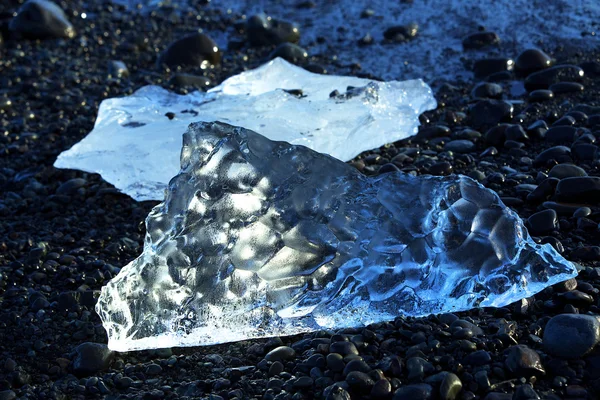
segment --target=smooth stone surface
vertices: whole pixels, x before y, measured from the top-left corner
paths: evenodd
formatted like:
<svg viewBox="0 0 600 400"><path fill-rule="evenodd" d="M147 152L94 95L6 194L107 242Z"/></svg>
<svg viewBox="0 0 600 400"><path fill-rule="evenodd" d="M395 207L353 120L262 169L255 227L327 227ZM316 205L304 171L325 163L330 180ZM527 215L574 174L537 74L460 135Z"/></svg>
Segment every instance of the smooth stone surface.
<svg viewBox="0 0 600 400"><path fill-rule="evenodd" d="M484 47L500 43L500 37L494 32L478 32L469 35L463 39L462 44L465 49L480 49Z"/></svg>
<svg viewBox="0 0 600 400"><path fill-rule="evenodd" d="M218 65L221 60L221 53L217 45L208 35L201 33L196 33L184 37L174 42L162 53L157 62L158 66L166 65L171 68L184 67L195 67L200 68L207 65Z"/></svg>
<svg viewBox="0 0 600 400"><path fill-rule="evenodd" d="M571 160L570 156L571 152L570 148L565 146L554 146L538 154L534 160L534 165L539 166L546 164L548 161L555 160L559 162L570 162Z"/></svg>
<svg viewBox="0 0 600 400"><path fill-rule="evenodd" d="M300 40L300 31L298 26L290 22L278 20L264 14L258 14L249 18L246 25L246 31L248 42L254 46L277 45L287 42L296 43Z"/></svg>
<svg viewBox="0 0 600 400"><path fill-rule="evenodd" d="M481 100L471 107L470 110L471 119L475 128L483 126L494 125L512 118L514 108L512 104L508 102L500 100Z"/></svg>
<svg viewBox="0 0 600 400"><path fill-rule="evenodd" d="M211 82L209 78L199 75L188 74L182 73L177 73L170 79L169 83L179 87L191 87L199 89L204 89L210 86Z"/></svg>
<svg viewBox="0 0 600 400"><path fill-rule="evenodd" d="M461 381L457 375L453 373L447 373L440 385L439 393L442 400L452 400L456 399L458 395L461 391L463 386Z"/></svg>
<svg viewBox="0 0 600 400"><path fill-rule="evenodd" d="M473 150L475 146L473 142L469 140L454 140L449 142L444 145L444 151L450 151L458 153L467 153Z"/></svg>
<svg viewBox="0 0 600 400"><path fill-rule="evenodd" d="M269 361L285 361L293 359L295 357L296 353L294 349L290 347L286 346L281 346L272 350L266 354L264 358Z"/></svg>
<svg viewBox="0 0 600 400"><path fill-rule="evenodd" d="M562 314L551 318L544 328L543 341L544 350L550 354L558 357L570 359L579 359L589 353L600 341L600 322L597 316L577 314Z"/></svg>
<svg viewBox="0 0 600 400"><path fill-rule="evenodd" d="M549 89L555 94L575 93L584 91L585 87L581 84L577 82L560 82L550 86Z"/></svg>
<svg viewBox="0 0 600 400"><path fill-rule="evenodd" d="M577 81L581 80L585 74L581 68L574 65L558 65L530 74L525 81L525 88L529 91L540 89L547 89L552 85L560 82Z"/></svg>
<svg viewBox="0 0 600 400"><path fill-rule="evenodd" d="M589 177L574 177L562 179L557 186L556 191L556 200L571 203L593 204L600 201L600 177Z"/></svg>
<svg viewBox="0 0 600 400"><path fill-rule="evenodd" d="M546 210L540 211L530 216L527 221L528 229L532 235L539 235L550 232L558 228L558 218L557 213L553 210L550 209Z"/></svg>
<svg viewBox="0 0 600 400"><path fill-rule="evenodd" d="M9 27L11 31L17 32L28 38L37 39L60 38L71 38L75 37L75 31L73 26L69 21L66 14L56 3L46 0L29 0L20 7L16 15L11 21Z"/></svg>
<svg viewBox="0 0 600 400"><path fill-rule="evenodd" d="M512 70L514 65L514 60L507 58L487 58L475 61L472 68L476 78L484 78L489 76L493 74L504 72Z"/></svg>
<svg viewBox="0 0 600 400"><path fill-rule="evenodd" d="M537 89L529 93L528 97L528 101L533 102L543 102L548 101L554 98L554 94L551 90L543 89Z"/></svg>
<svg viewBox="0 0 600 400"><path fill-rule="evenodd" d="M73 372L79 376L87 376L96 374L108 368L114 357L115 353L108 348L105 344L86 342L78 346L75 350L76 355L72 364Z"/></svg>
<svg viewBox="0 0 600 400"><path fill-rule="evenodd" d="M553 126L547 130L545 136L545 140L550 143L555 144L567 143L569 144L573 143L575 139L577 134L577 130L575 127L566 125L560 126Z"/></svg>
<svg viewBox="0 0 600 400"><path fill-rule="evenodd" d="M486 98L497 99L501 97L503 93L503 89L502 86L496 83L485 82L481 82L474 87L471 93L472 98L479 98L484 99Z"/></svg>
<svg viewBox="0 0 600 400"><path fill-rule="evenodd" d="M532 349L525 345L516 345L511 347L507 350L507 354L505 362L507 369L517 376L529 377L533 375L536 376L544 375L545 371L538 353Z"/></svg>
<svg viewBox="0 0 600 400"><path fill-rule="evenodd" d="M413 384L402 386L394 392L393 400L430 400L433 396L433 389L431 385L423 383L419 384Z"/></svg>
<svg viewBox="0 0 600 400"><path fill-rule="evenodd" d="M515 60L515 68L520 74L525 75L541 70L548 68L552 65L552 61L551 57L541 50L537 49L527 49L520 53Z"/></svg>
<svg viewBox="0 0 600 400"><path fill-rule="evenodd" d="M548 176L560 179L572 177L583 177L588 175L584 169L572 164L558 164L552 168L549 172Z"/></svg>
<svg viewBox="0 0 600 400"><path fill-rule="evenodd" d="M274 59L278 57L282 58L291 63L295 64L299 64L305 62L308 58L308 54L306 50L295 44L291 43L282 43L269 55L269 59Z"/></svg>
<svg viewBox="0 0 600 400"><path fill-rule="evenodd" d="M408 41L416 37L418 32L418 25L415 23L409 23L411 24L393 26L385 30L383 34L386 39L398 42Z"/></svg>

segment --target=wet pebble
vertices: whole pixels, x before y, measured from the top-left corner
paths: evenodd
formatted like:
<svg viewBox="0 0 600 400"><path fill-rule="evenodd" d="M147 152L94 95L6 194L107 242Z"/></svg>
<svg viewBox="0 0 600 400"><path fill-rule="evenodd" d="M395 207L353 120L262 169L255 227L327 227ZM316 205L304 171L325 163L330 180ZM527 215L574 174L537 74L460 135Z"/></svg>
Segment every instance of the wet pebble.
<svg viewBox="0 0 600 400"><path fill-rule="evenodd" d="M483 31L471 34L464 38L462 42L464 49L479 49L488 46L500 43L500 37L494 32Z"/></svg>
<svg viewBox="0 0 600 400"><path fill-rule="evenodd" d="M439 391L441 400L454 400L458 395L461 391L463 386L461 380L456 374L452 373L447 373L441 383Z"/></svg>
<svg viewBox="0 0 600 400"><path fill-rule="evenodd" d="M571 162L571 151L569 147L563 146L554 146L538 154L534 160L534 165L539 166L544 165L553 160L559 162Z"/></svg>
<svg viewBox="0 0 600 400"><path fill-rule="evenodd" d="M512 70L514 63L512 59L506 58L488 58L475 61L472 68L476 78L484 78L494 74L501 73Z"/></svg>
<svg viewBox="0 0 600 400"><path fill-rule="evenodd" d="M558 65L529 75L525 81L525 87L529 92L538 89L547 89L554 84L561 82L575 82L581 80L585 74L581 68L574 65Z"/></svg>
<svg viewBox="0 0 600 400"><path fill-rule="evenodd" d="M475 105L470 108L471 119L475 127L494 125L498 124L498 123L512 119L514 109L512 104L508 102L500 100L480 100Z"/></svg>
<svg viewBox="0 0 600 400"><path fill-rule="evenodd" d="M584 86L577 82L560 82L550 86L549 89L551 91L556 95L561 94L571 93L575 93L584 91Z"/></svg>
<svg viewBox="0 0 600 400"><path fill-rule="evenodd" d="M551 57L544 52L538 49L527 49L520 53L515 60L515 68L519 73L523 75L527 75L531 73L548 68L552 66L552 61Z"/></svg>
<svg viewBox="0 0 600 400"><path fill-rule="evenodd" d="M539 376L545 374L545 370L542 364L539 354L534 350L525 345L516 345L511 347L507 350L507 354L505 362L507 369L517 376L529 377L530 376Z"/></svg>
<svg viewBox="0 0 600 400"><path fill-rule="evenodd" d="M551 169L548 176L560 179L572 177L583 177L588 175L585 170L575 165L571 164L558 164Z"/></svg>
<svg viewBox="0 0 600 400"><path fill-rule="evenodd" d="M47 0L29 0L20 7L16 15L11 21L9 26L11 31L17 32L28 38L37 39L60 38L73 38L76 34L73 26L69 21L63 10L54 2Z"/></svg>
<svg viewBox="0 0 600 400"><path fill-rule="evenodd" d="M258 14L249 18L246 25L246 30L248 42L254 46L277 45L287 42L296 43L300 40L300 31L298 26L292 23L275 19L264 14Z"/></svg>
<svg viewBox="0 0 600 400"><path fill-rule="evenodd" d="M547 130L545 136L545 140L550 143L556 144L560 144L565 143L569 144L573 143L577 135L577 130L575 127L567 125L557 125L559 126L554 126Z"/></svg>
<svg viewBox="0 0 600 400"><path fill-rule="evenodd" d="M210 86L211 82L209 78L199 75L188 74L182 73L177 73L169 80L169 84L179 87L183 88L188 87L199 89L204 89Z"/></svg>
<svg viewBox="0 0 600 400"><path fill-rule="evenodd" d="M562 179L558 184L556 190L556 200L569 203L594 204L600 201L600 177L594 177L586 176L584 177L574 177Z"/></svg>
<svg viewBox="0 0 600 400"><path fill-rule="evenodd" d="M572 359L579 359L589 353L600 341L600 322L597 316L577 314L561 314L550 319L544 328L543 341L544 350L548 353L558 357Z"/></svg>
<svg viewBox="0 0 600 400"><path fill-rule="evenodd" d="M392 388L390 382L386 379L379 379L374 385L371 390L371 398L376 399L386 399L390 396Z"/></svg>
<svg viewBox="0 0 600 400"><path fill-rule="evenodd" d="M125 78L129 76L129 71L126 65L123 61L117 60L111 60L109 63L108 68L108 72L111 77L118 78Z"/></svg>
<svg viewBox="0 0 600 400"><path fill-rule="evenodd" d="M172 43L161 55L158 60L158 66L166 65L171 68L184 67L205 67L208 65L218 65L221 60L221 53L217 45L208 35L201 33L198 33L186 36Z"/></svg>
<svg viewBox="0 0 600 400"><path fill-rule="evenodd" d="M106 369L107 369L114 357L114 354L105 344L86 342L79 345L75 350L76 355L72 364L73 372L79 376L87 376L95 374Z"/></svg>
<svg viewBox="0 0 600 400"><path fill-rule="evenodd" d="M385 30L383 35L386 39L397 42L402 42L410 40L416 37L418 30L418 25L415 23L409 23L411 24L393 26Z"/></svg>
<svg viewBox="0 0 600 400"><path fill-rule="evenodd" d="M540 211L530 216L527 220L527 226L529 230L532 235L542 235L550 232L558 228L558 217L556 211L550 209L546 210Z"/></svg>
<svg viewBox="0 0 600 400"><path fill-rule="evenodd" d="M423 383L419 384L413 384L402 386L394 392L393 400L428 400L433 398L433 389L431 385Z"/></svg>
<svg viewBox="0 0 600 400"><path fill-rule="evenodd" d="M290 347L286 346L280 346L272 350L267 353L264 358L268 361L284 361L294 359L296 355L296 353L294 349Z"/></svg>
<svg viewBox="0 0 600 400"><path fill-rule="evenodd" d="M444 145L444 151L451 151L457 153L467 153L473 150L475 146L473 142L469 140L454 140L449 142Z"/></svg>
<svg viewBox="0 0 600 400"><path fill-rule="evenodd" d="M363 393L367 393L371 390L375 383L373 379L367 374L363 372L357 371L352 371L347 375L345 379L349 386Z"/></svg>
<svg viewBox="0 0 600 400"><path fill-rule="evenodd" d="M503 92L503 88L499 84L487 82L483 82L476 85L472 91L471 94L472 97L477 99L478 98L484 99L486 98L497 99L501 97Z"/></svg>
<svg viewBox="0 0 600 400"><path fill-rule="evenodd" d="M305 62L308 58L308 54L306 50L297 45L290 43L283 43L276 48L270 55L269 58L272 59L280 57L292 63L297 64Z"/></svg>
<svg viewBox="0 0 600 400"><path fill-rule="evenodd" d="M551 90L543 89L532 90L528 95L528 101L531 102L543 102L548 101L554 98L554 94Z"/></svg>

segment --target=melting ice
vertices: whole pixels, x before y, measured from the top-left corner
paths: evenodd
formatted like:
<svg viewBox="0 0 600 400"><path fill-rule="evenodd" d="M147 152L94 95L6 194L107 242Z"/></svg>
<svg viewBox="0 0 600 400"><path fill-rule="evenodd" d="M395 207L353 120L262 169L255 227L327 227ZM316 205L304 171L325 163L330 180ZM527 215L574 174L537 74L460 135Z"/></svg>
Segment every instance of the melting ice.
<svg viewBox="0 0 600 400"><path fill-rule="evenodd" d="M540 245L531 240L519 216L504 205L495 193L466 176L415 177L399 171L369 178L339 160L304 147L268 139L253 131L220 123L194 123L184 135L180 172L170 181L165 200L151 211L146 221L147 233L143 254L128 265L104 287L96 307L109 336L109 348L119 351L177 346L205 345L277 335L290 335L318 329L351 327L392 319L398 315L417 316L489 306L500 307L532 295L550 285L576 276L576 269L548 244Z"/></svg>
<svg viewBox="0 0 600 400"><path fill-rule="evenodd" d="M183 134L190 123L200 121L222 121L254 130L273 140L280 140L303 145L346 161L362 152L416 134L419 123L418 115L437 106L429 86L420 80L381 82L358 78L314 74L280 59L276 59L256 69L231 77L207 93L194 92L184 96L175 94L156 86L145 86L129 97L108 99L102 102L94 128L87 137L59 156L54 167L76 169L98 173L107 181L136 200L162 200L167 183L179 171L179 159Z"/></svg>

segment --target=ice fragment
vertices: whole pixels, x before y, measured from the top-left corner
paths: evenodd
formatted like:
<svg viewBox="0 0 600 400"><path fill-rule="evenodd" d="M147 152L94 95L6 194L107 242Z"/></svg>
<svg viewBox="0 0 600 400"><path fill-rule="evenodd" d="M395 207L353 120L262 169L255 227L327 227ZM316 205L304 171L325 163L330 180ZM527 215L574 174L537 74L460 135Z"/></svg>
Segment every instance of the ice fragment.
<svg viewBox="0 0 600 400"><path fill-rule="evenodd" d="M381 82L358 78L314 74L277 58L259 68L231 77L207 93L193 92L185 96L175 94L156 86L145 86L129 97L108 99L102 102L94 128L88 136L58 157L54 167L77 169L101 174L104 179L137 200L162 200L167 183L178 171L182 135L190 122L205 121L222 121L257 131L271 139L303 145L346 161L362 152L415 134L419 124L418 115L437 106L429 87L421 80ZM340 93L336 96L329 96L335 89Z"/></svg>
<svg viewBox="0 0 600 400"><path fill-rule="evenodd" d="M170 181L165 201L153 208L146 221L147 233L143 254L128 265L103 288L96 308L109 335L109 348L120 351L177 346L206 345L266 336L289 335L318 329L351 327L392 319L399 315L419 316L489 306L499 307L532 295L550 285L576 276L576 269L548 244L540 245L531 240L519 216L502 204L497 195L466 176L412 176L398 171L369 178L343 162L301 146L272 141L252 131L220 123L194 123L185 134L180 173Z"/></svg>

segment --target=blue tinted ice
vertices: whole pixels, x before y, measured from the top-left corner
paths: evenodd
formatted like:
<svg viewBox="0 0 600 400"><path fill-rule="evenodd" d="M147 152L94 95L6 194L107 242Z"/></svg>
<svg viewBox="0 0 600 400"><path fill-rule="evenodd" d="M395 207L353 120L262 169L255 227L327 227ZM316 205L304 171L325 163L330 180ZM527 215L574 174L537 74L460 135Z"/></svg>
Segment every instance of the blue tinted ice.
<svg viewBox="0 0 600 400"><path fill-rule="evenodd" d="M163 200L168 181L178 172L183 133L191 122L206 121L222 121L254 130L274 140L281 140L303 145L346 161L363 152L416 134L419 124L418 115L437 106L429 86L420 80L379 82L362 78L314 74L280 59L276 59L258 68L233 76L208 92L193 92L187 95L178 95L156 86L146 86L128 97L108 99L101 103L94 129L83 140L59 155L54 167L76 169L98 173L108 182L137 200ZM331 95L336 90L339 95Z"/></svg>
<svg viewBox="0 0 600 400"><path fill-rule="evenodd" d="M272 141L250 130L219 123L193 123L184 136L180 173L171 180L165 201L154 208L146 220L147 234L143 254L128 265L102 290L97 309L109 336L109 347L119 351L176 346L206 345L276 335L289 335L317 329L351 327L392 319L398 315L419 316L487 306L503 306L534 294L548 286L575 276L576 269L549 245L538 245L531 240L520 218L500 201L497 195L466 176L416 177L399 172L368 178L343 162L301 146Z"/></svg>

